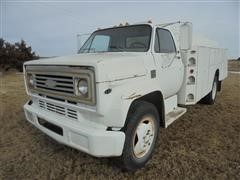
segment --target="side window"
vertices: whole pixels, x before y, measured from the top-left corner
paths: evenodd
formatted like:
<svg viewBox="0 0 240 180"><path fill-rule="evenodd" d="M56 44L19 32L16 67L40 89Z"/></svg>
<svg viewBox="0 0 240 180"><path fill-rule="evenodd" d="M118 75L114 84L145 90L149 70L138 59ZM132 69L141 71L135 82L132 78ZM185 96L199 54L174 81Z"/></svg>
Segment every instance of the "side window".
<svg viewBox="0 0 240 180"><path fill-rule="evenodd" d="M110 37L109 36L101 35L96 35L93 40L90 48L90 52L99 52L108 51L109 44L110 40Z"/></svg>
<svg viewBox="0 0 240 180"><path fill-rule="evenodd" d="M162 29L157 29L157 31L159 39L159 45L160 53L169 53L176 52L176 50L175 46L174 41L171 34L168 30Z"/></svg>
<svg viewBox="0 0 240 180"><path fill-rule="evenodd" d="M158 37L157 30L155 36L154 48L155 52L159 53L160 51L159 42L159 38Z"/></svg>

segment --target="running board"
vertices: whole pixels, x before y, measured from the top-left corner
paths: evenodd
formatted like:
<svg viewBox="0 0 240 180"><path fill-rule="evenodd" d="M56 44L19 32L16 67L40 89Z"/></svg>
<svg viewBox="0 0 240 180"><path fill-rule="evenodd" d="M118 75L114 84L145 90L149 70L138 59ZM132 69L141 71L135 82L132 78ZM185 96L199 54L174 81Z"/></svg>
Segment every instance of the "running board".
<svg viewBox="0 0 240 180"><path fill-rule="evenodd" d="M186 114L187 109L185 108L180 107L176 107L173 111L169 112L165 117L165 128L166 128L171 124L177 119L183 115L185 112Z"/></svg>

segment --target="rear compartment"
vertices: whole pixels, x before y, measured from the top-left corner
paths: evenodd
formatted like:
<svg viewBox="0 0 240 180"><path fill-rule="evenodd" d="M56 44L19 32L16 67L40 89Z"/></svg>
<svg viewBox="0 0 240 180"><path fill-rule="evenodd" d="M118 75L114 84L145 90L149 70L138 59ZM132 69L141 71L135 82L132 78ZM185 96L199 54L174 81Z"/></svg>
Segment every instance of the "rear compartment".
<svg viewBox="0 0 240 180"><path fill-rule="evenodd" d="M182 58L184 65L185 70L184 75L184 81L180 90L178 94L178 103L184 105L188 105L195 104L199 101L211 91L214 78L217 72L218 80L221 81L227 77L227 68L226 49L218 48L203 46L193 46L191 50L183 51L182 54Z"/></svg>

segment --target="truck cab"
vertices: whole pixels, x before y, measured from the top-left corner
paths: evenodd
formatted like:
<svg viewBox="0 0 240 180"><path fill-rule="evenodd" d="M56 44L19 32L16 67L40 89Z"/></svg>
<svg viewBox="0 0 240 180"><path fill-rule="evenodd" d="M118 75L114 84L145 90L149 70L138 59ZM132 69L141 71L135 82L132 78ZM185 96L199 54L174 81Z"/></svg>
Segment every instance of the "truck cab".
<svg viewBox="0 0 240 180"><path fill-rule="evenodd" d="M120 156L122 167L128 170L135 170L144 166L151 156L161 127L166 128L186 112L186 105L192 105L203 99L207 104L213 104L218 90L220 90L221 82L227 75L225 50L208 46L193 45L192 34L192 24L188 22L177 22L157 25L150 22L131 25L128 24L94 31L75 55L41 60L29 61L24 64L24 74L26 90L31 99L24 106L26 119L36 127L57 141L97 157L105 157Z"/></svg>

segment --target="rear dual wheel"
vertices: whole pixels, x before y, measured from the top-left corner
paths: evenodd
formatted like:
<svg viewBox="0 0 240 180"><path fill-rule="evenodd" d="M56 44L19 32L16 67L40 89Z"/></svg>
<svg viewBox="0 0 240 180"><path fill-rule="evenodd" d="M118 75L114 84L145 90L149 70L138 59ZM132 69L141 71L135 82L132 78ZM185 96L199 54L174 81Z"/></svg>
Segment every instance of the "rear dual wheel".
<svg viewBox="0 0 240 180"><path fill-rule="evenodd" d="M214 103L216 99L217 93L218 82L218 78L215 74L214 80L212 85L212 89L210 93L206 96L203 98L203 102L206 104L210 104L209 105L215 104Z"/></svg>

